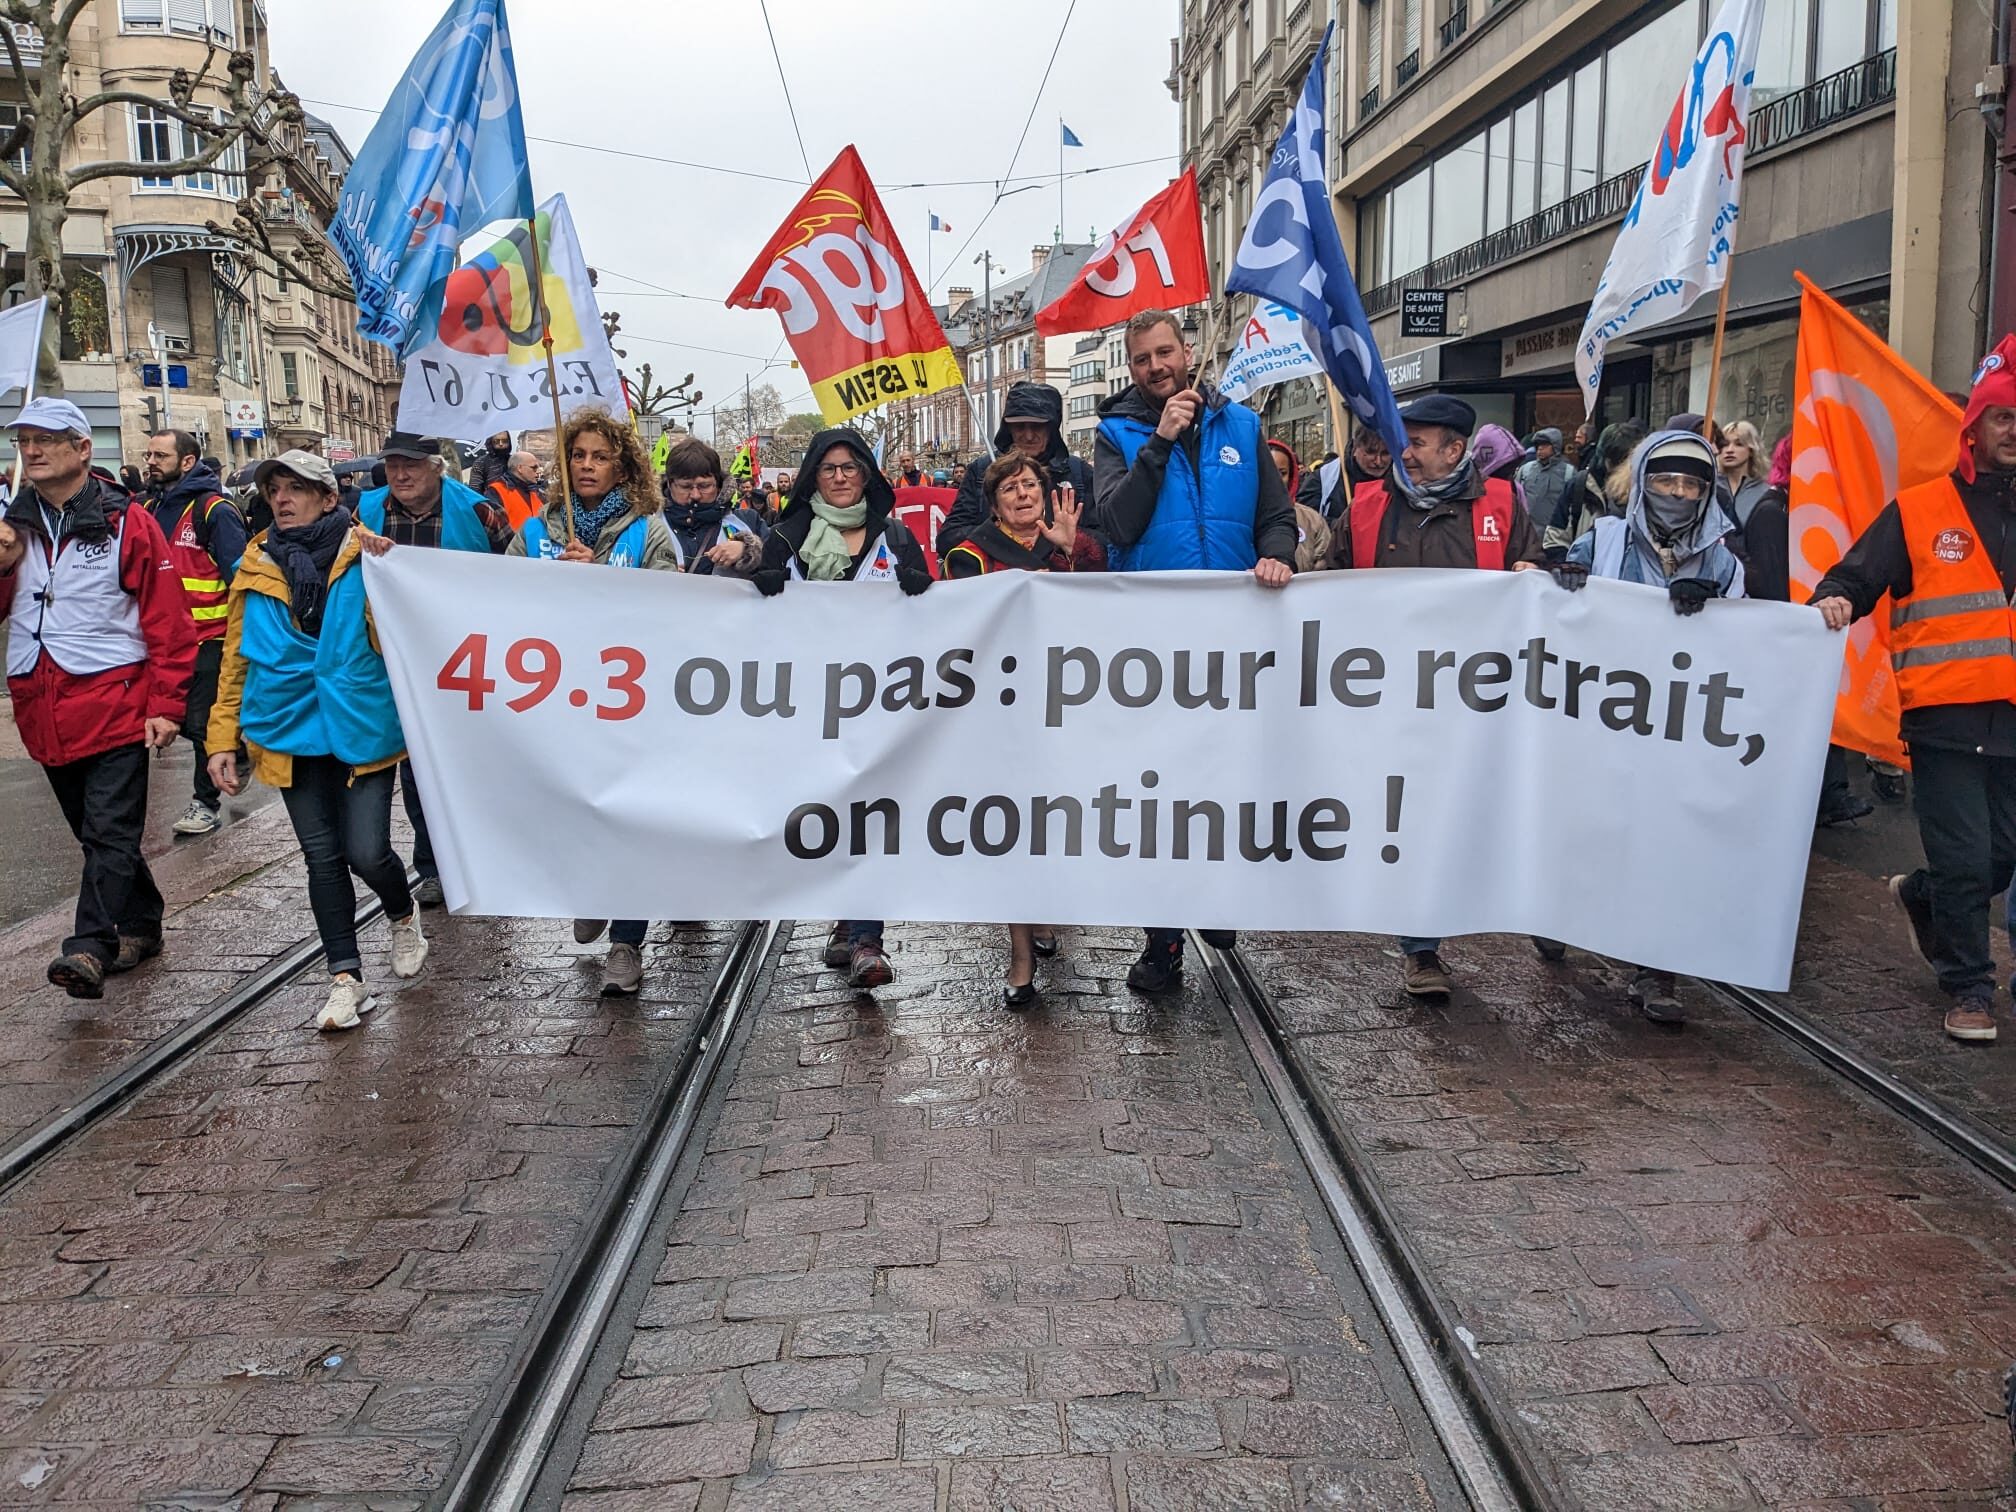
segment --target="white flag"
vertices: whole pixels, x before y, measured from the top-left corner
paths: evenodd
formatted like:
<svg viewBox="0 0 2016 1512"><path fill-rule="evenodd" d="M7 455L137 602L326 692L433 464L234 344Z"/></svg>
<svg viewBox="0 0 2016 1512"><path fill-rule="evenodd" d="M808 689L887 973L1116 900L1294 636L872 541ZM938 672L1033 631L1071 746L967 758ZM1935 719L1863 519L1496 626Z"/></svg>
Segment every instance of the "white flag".
<svg viewBox="0 0 2016 1512"><path fill-rule="evenodd" d="M1227 361L1219 386L1220 392L1237 403L1261 389L1297 376L1323 376L1322 363L1305 338L1300 314L1286 305L1258 300L1241 333L1231 358Z"/></svg>
<svg viewBox="0 0 2016 1512"><path fill-rule="evenodd" d="M32 397L48 297L42 296L0 312L0 398L19 388L25 398Z"/></svg>
<svg viewBox="0 0 2016 1512"><path fill-rule="evenodd" d="M554 386L547 371L538 305L529 276L533 252L530 224L497 223L463 245L463 260L446 282L444 305L435 339L408 354L397 416L401 430L478 442L495 433L552 428ZM596 405L621 415L625 409L624 396L566 201L558 194L538 209L539 259L562 415Z"/></svg>
<svg viewBox="0 0 2016 1512"><path fill-rule="evenodd" d="M1761 34L1763 0L1725 0L1688 74L1604 269L1576 349L1576 370L1588 413L1594 413L1607 343L1632 330L1681 317L1701 296L1722 287L1734 252L1740 184L1755 59Z"/></svg>

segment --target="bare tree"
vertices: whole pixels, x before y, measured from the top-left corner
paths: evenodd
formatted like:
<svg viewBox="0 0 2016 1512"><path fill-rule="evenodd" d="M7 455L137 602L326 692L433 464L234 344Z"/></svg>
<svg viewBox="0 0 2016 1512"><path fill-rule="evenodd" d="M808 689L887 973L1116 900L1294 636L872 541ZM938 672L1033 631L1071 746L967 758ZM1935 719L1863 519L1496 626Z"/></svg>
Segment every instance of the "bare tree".
<svg viewBox="0 0 2016 1512"><path fill-rule="evenodd" d="M22 200L26 213L25 284L27 298L48 294L54 318L46 321L40 385L44 392L61 391L56 362L68 288L62 257L63 233L74 191L95 180L124 177L172 177L210 169L242 142L260 150L261 168L277 153L273 134L282 126L301 122L300 101L283 90L257 86L257 63L249 51L221 54L213 44L196 72L177 68L168 81L167 99L132 90L111 89L80 97L71 86L72 33L93 0L0 0L0 43L22 99L20 117L0 145L0 184ZM64 161L66 148L84 121L111 106L152 107L195 134L184 139L197 149L167 161L145 163L120 159ZM32 68L24 59L14 28L32 26L42 42L39 60ZM217 89L226 101L219 113L197 103L198 92ZM255 151L247 150L249 183ZM25 152L25 170L14 160Z"/></svg>
<svg viewBox="0 0 2016 1512"><path fill-rule="evenodd" d="M630 387L636 409L640 415L668 417L695 409L702 399L701 391L691 389L696 376L689 372L678 384L666 385L656 383L651 365L647 362L640 367L637 378Z"/></svg>

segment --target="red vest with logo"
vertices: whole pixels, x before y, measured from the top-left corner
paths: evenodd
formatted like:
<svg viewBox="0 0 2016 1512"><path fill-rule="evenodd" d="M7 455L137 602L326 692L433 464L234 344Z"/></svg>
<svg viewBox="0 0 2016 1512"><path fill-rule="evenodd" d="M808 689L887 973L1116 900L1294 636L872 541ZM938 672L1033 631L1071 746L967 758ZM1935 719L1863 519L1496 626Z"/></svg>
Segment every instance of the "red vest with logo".
<svg viewBox="0 0 2016 1512"><path fill-rule="evenodd" d="M222 495L213 494L191 501L168 534L169 560L182 581L191 617L199 643L224 636L228 618L228 585L217 562L199 542L198 528L199 510L203 519L224 499Z"/></svg>
<svg viewBox="0 0 2016 1512"><path fill-rule="evenodd" d="M1485 570L1503 570L1516 498L1511 482L1496 478L1484 480L1484 494L1473 504L1473 527L1477 566ZM1354 567L1378 567L1381 530L1390 499L1388 481L1381 479L1361 483L1353 493L1349 519Z"/></svg>

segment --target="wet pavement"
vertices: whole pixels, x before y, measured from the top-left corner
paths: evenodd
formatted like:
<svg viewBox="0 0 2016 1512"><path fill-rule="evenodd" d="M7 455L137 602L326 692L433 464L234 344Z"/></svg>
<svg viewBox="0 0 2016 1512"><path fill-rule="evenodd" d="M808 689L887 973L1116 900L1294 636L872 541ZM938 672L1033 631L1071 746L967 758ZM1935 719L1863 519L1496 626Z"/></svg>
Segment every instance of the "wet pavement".
<svg viewBox="0 0 2016 1512"><path fill-rule="evenodd" d="M678 1207L662 1257L572 1473L568 1509L974 1508L1397 1507L1462 1504L1375 1319L1207 984L1148 1009L1122 985L1139 938L1133 931L1063 931L1064 955L1045 969L1042 1006L1012 1015L998 1001L1007 950L1000 931L912 924L891 930L898 984L863 998L818 962L826 927L801 924Z"/></svg>

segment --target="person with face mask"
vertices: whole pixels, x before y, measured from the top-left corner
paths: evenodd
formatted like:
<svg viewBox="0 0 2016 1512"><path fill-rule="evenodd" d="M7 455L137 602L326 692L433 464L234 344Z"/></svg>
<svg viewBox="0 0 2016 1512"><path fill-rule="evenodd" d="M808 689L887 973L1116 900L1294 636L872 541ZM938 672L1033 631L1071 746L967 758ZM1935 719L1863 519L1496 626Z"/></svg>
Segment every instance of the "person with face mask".
<svg viewBox="0 0 2016 1512"><path fill-rule="evenodd" d="M1666 590L1677 615L1697 614L1711 598L1745 597L1744 566L1723 541L1735 528L1714 499L1716 449L1696 431L1667 430L1649 436L1633 455L1631 491L1624 518L1605 516L1571 546L1564 561L1552 569L1558 583L1577 589L1592 575ZM1672 1024L1685 1022L1674 973L1637 967L1627 992L1631 1002L1651 1021Z"/></svg>

